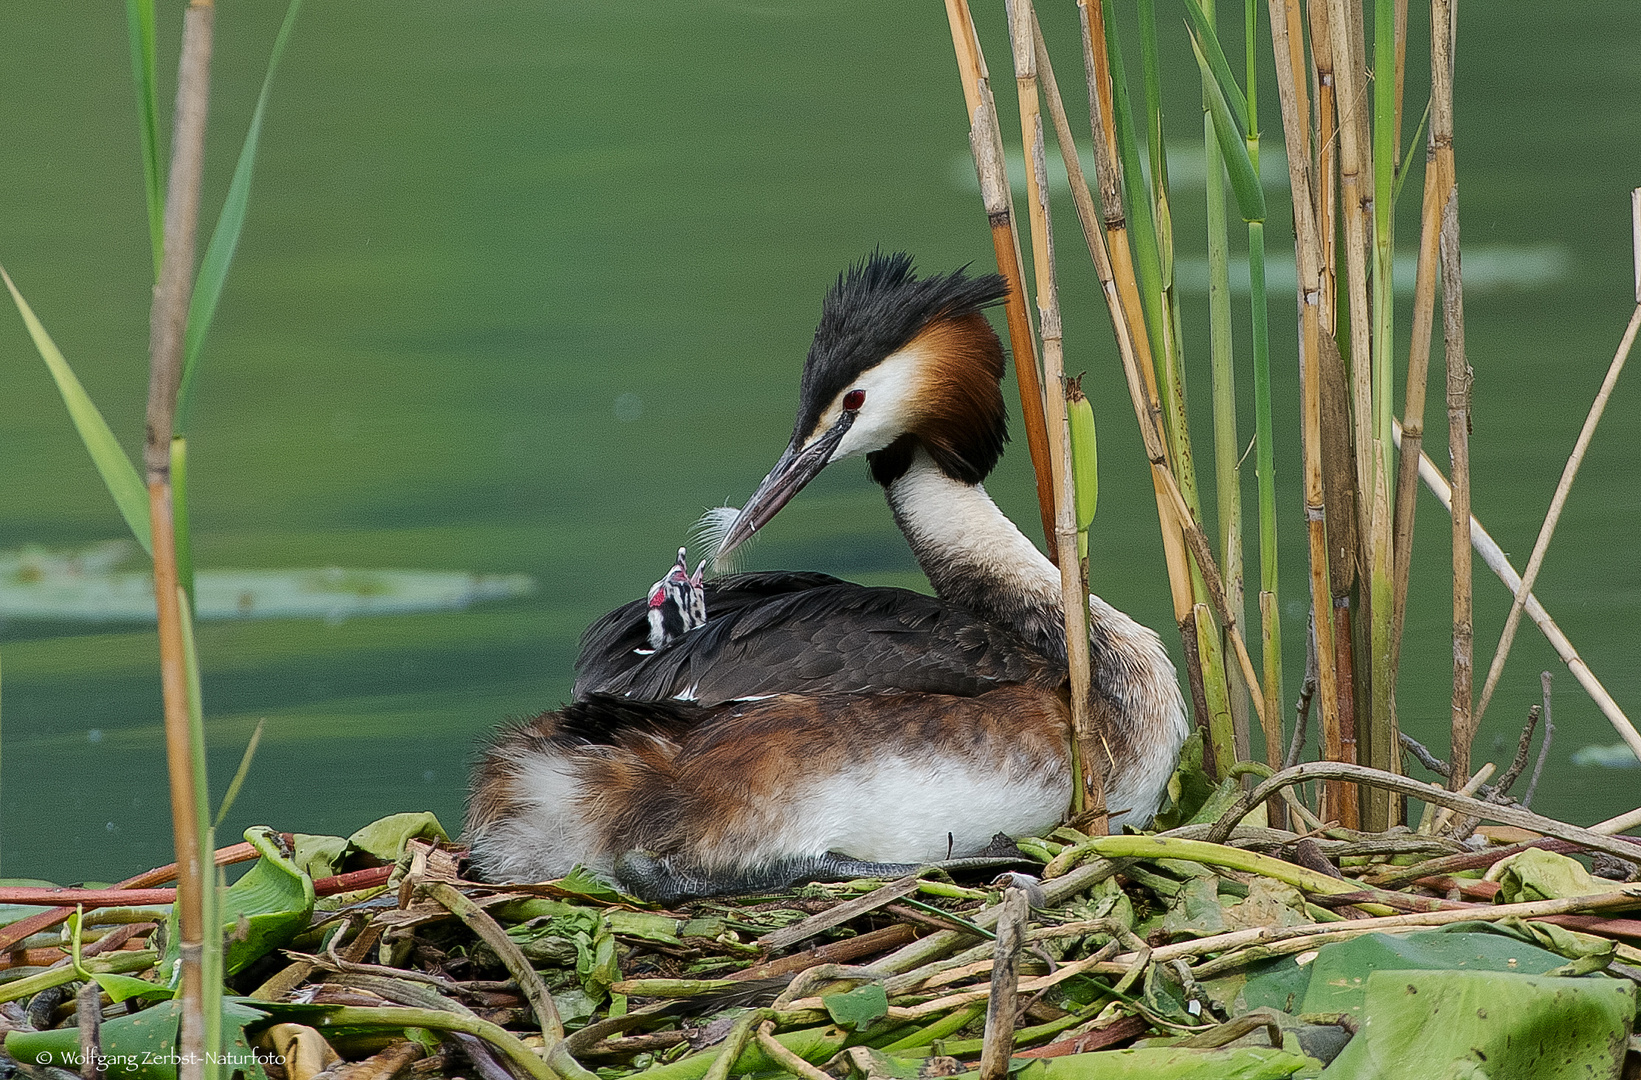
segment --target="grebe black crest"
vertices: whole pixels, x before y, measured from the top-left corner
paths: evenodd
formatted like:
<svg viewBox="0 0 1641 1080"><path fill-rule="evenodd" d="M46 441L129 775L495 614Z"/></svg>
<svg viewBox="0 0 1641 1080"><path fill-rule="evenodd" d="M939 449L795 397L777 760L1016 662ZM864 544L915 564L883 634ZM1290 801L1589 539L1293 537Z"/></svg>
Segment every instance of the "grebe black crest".
<svg viewBox="0 0 1641 1080"><path fill-rule="evenodd" d="M906 255L875 255L846 271L829 291L802 376L794 433L778 461L724 533L716 560L738 548L828 464L862 455L937 596L856 585L811 572L748 573L703 580L680 561L647 595L600 618L583 637L573 703L505 732L491 745L475 772L467 817L467 837L478 872L491 880L544 880L582 864L641 896L662 900L777 886L795 881L884 873L979 851L999 832L1020 835L1052 829L1070 806L1066 654L1058 572L991 500L982 485L1006 444L1002 346L982 311L1007 293L1002 278L956 272L919 279ZM1115 824L1144 825L1156 811L1188 727L1174 667L1154 632L1090 595L1091 711L1108 751L1107 798Z"/></svg>

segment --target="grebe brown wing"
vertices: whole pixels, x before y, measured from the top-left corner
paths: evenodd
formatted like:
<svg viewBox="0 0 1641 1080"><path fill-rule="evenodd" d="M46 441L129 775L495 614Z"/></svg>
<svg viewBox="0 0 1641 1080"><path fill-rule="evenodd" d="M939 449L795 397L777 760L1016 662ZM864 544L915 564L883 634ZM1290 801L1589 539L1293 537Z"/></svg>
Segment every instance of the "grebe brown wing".
<svg viewBox="0 0 1641 1080"><path fill-rule="evenodd" d="M905 589L857 586L823 574L777 572L733 575L707 583L707 623L650 654L639 651L649 638L645 602L637 600L604 616L585 633L577 662L576 699L602 693L642 700L688 699L704 706L780 693L935 693L972 697L1003 685L1059 686L1065 672L1007 631L958 606Z"/></svg>

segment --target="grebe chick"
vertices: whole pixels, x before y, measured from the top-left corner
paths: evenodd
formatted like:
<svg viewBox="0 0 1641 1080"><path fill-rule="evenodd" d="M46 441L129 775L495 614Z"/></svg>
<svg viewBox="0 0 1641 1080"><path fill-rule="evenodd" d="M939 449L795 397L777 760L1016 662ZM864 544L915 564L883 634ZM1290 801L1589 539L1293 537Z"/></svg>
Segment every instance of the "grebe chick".
<svg viewBox="0 0 1641 1080"><path fill-rule="evenodd" d="M1002 392L1004 349L981 311L1007 294L1002 278L955 273L918 279L906 255L873 256L842 275L827 297L801 380L797 421L785 452L731 525L722 552L743 543L829 463L864 455L937 598L896 589L862 587L814 573L739 574L702 584L708 622L643 654L650 630L646 599L619 608L588 628L577 664L576 703L502 734L475 771L466 832L478 873L498 881L558 877L579 863L641 895L663 898L770 887L772 880L931 862L980 850L998 831L1016 835L1049 830L1065 816L1070 800L1066 655L1058 571L989 498L982 485L1007 440ZM1176 673L1156 633L1091 595L1092 715L1108 753L1106 796L1116 824L1144 825L1155 812L1188 730Z"/></svg>
<svg viewBox="0 0 1641 1080"><path fill-rule="evenodd" d="M636 655L650 655L706 623L706 613L703 580L706 560L702 560L693 577L688 571L685 547L679 547L676 563L665 576L651 587L647 597L648 646L633 649Z"/></svg>

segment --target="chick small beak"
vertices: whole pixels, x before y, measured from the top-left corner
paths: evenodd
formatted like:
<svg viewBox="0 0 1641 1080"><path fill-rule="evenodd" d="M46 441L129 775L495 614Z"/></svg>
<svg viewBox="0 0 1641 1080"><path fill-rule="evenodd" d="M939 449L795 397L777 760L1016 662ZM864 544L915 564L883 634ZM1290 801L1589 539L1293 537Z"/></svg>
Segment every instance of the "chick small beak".
<svg viewBox="0 0 1641 1080"><path fill-rule="evenodd" d="M787 447L778 461L743 507L725 535L714 558L715 563L722 559L748 539L770 520L830 462L833 453L854 421L856 412L847 411L826 431L801 449L795 442Z"/></svg>

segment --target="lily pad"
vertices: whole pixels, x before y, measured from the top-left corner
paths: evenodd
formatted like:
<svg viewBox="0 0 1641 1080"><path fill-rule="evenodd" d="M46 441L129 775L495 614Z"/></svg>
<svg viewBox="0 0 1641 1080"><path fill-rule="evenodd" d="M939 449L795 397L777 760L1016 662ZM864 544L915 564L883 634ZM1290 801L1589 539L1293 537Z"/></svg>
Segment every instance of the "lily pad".
<svg viewBox="0 0 1641 1080"><path fill-rule="evenodd" d="M335 619L357 616L463 609L476 602L526 595L535 590L535 581L526 575L484 575L453 571L331 568L309 569L198 570L195 578L196 620L311 617ZM78 550L54 551L34 546L0 552L0 615L15 618L108 622L156 620L152 573L139 567L139 550L130 541L113 541Z"/></svg>
<svg viewBox="0 0 1641 1080"><path fill-rule="evenodd" d="M1359 1032L1322 1075L1327 1080L1458 1080L1472 1077L1493 1080L1568 1080L1619 1075L1636 1006L1636 988L1627 982L1602 978L1572 979L1478 971L1375 971L1365 980Z"/></svg>
<svg viewBox="0 0 1641 1080"><path fill-rule="evenodd" d="M176 1046L181 1005L169 1000L132 1015L108 1020L100 1028L107 1076L112 1080L176 1080L178 1069ZM255 1052L244 1037L243 1028L267 1019L267 1014L237 998L223 1000L224 1061L221 1075L227 1080L239 1072L247 1080L268 1080L262 1065L266 1055ZM72 1070L78 1070L79 1038L75 1027L36 1032L14 1031L6 1036L5 1050L13 1059L41 1065L53 1065Z"/></svg>
<svg viewBox="0 0 1641 1080"><path fill-rule="evenodd" d="M1456 932L1426 931L1400 936L1373 934L1323 947L1309 967L1310 975L1300 1012L1322 1014L1349 1013L1360 1016L1367 982L1375 971L1475 970L1502 973L1543 974L1561 966L1565 959L1555 953L1507 935L1482 931Z"/></svg>

